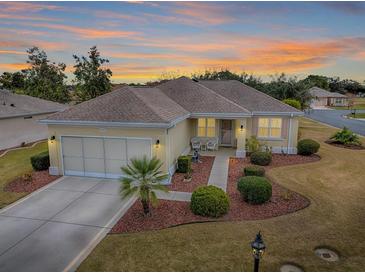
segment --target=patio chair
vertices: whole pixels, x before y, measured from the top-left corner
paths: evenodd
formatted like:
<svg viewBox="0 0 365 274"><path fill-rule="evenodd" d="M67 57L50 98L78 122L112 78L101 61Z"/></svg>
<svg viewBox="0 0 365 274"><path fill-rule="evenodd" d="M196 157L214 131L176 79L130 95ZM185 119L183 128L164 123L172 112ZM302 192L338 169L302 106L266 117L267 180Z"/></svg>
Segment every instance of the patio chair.
<svg viewBox="0 0 365 274"><path fill-rule="evenodd" d="M201 142L197 140L193 140L191 141L192 147L192 149L195 150L200 150L201 148Z"/></svg>
<svg viewBox="0 0 365 274"><path fill-rule="evenodd" d="M206 145L207 149L208 150L209 150L213 151L217 149L217 142L214 140L209 140Z"/></svg>

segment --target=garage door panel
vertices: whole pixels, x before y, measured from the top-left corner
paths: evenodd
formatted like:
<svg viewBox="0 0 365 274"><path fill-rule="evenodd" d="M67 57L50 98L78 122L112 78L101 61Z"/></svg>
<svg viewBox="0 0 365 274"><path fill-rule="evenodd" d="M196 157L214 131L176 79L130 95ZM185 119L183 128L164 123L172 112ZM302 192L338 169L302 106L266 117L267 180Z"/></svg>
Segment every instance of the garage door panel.
<svg viewBox="0 0 365 274"><path fill-rule="evenodd" d="M126 140L120 139L106 139L104 140L105 144L105 158L107 159L124 160L126 161L127 160L126 149Z"/></svg>
<svg viewBox="0 0 365 274"><path fill-rule="evenodd" d="M64 159L64 167L65 175L84 176L84 174L83 159L80 157L69 157L65 156Z"/></svg>
<svg viewBox="0 0 365 274"><path fill-rule="evenodd" d="M84 153L84 157L87 158L103 158L104 156L103 139L101 138L83 138Z"/></svg>
<svg viewBox="0 0 365 274"><path fill-rule="evenodd" d="M111 160L107 159L105 160L106 166L106 176L110 178L119 178L122 174L121 167L126 165L127 163L127 161L117 160Z"/></svg>
<svg viewBox="0 0 365 274"><path fill-rule="evenodd" d="M122 174L121 167L126 165L131 158L140 158L144 156L151 157L151 141L140 139L88 137L64 137L63 140L62 145L65 175L87 176L94 177L119 178Z"/></svg>
<svg viewBox="0 0 365 274"><path fill-rule="evenodd" d="M127 146L128 160L129 160L133 158L140 158L144 156L150 157L151 152L150 143L148 140L128 139L127 142Z"/></svg>
<svg viewBox="0 0 365 274"><path fill-rule="evenodd" d="M83 149L82 142L82 138L72 137L64 137L62 138L62 142L63 148L62 146L64 156L77 157L82 157L83 153L82 151Z"/></svg>

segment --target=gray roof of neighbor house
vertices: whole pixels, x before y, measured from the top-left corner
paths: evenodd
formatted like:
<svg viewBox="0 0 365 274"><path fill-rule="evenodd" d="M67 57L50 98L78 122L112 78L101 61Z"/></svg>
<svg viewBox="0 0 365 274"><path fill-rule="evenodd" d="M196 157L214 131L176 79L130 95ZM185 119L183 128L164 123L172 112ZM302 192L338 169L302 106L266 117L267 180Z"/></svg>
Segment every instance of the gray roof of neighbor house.
<svg viewBox="0 0 365 274"><path fill-rule="evenodd" d="M236 80L221 80L219 81L211 80L198 81L203 85L232 101L238 104L251 112L255 113L260 112L296 112L300 113L300 111L266 94L244 84Z"/></svg>
<svg viewBox="0 0 365 274"><path fill-rule="evenodd" d="M80 121L99 122L122 123L139 123L168 124L183 116L189 115L189 112L184 109L172 100L164 95L161 91L156 88L133 88L128 86L124 86L111 92L74 106L64 111L49 116L46 120L65 121Z"/></svg>
<svg viewBox="0 0 365 274"><path fill-rule="evenodd" d="M53 114L43 121L44 123L100 125L104 124L120 126L168 127L185 118L202 116L227 118L250 117L257 112L273 114L293 115L301 115L301 112L267 95L236 81L195 81L185 77L183 77L152 87L134 87L124 86L111 92L80 104L58 113Z"/></svg>
<svg viewBox="0 0 365 274"><path fill-rule="evenodd" d="M344 95L337 92L330 92L326 90L322 89L318 87L313 87L309 89L309 92L312 96L317 97L324 97L341 98L346 98L348 97Z"/></svg>
<svg viewBox="0 0 365 274"><path fill-rule="evenodd" d="M47 114L63 110L68 107L65 105L50 101L45 100L38 98L25 95L21 95L13 93L7 90L0 89L0 119L19 117L43 114Z"/></svg>

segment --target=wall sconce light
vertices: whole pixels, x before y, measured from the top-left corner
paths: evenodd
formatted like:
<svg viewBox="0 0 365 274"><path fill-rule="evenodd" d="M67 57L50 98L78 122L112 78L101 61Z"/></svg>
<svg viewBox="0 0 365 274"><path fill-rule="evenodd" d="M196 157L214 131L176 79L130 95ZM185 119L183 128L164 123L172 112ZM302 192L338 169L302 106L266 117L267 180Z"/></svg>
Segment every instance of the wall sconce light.
<svg viewBox="0 0 365 274"><path fill-rule="evenodd" d="M159 148L160 142L159 138L158 140L157 138L156 144L156 148Z"/></svg>
<svg viewBox="0 0 365 274"><path fill-rule="evenodd" d="M244 126L242 124L240 127L241 132L242 131L243 131Z"/></svg>
<svg viewBox="0 0 365 274"><path fill-rule="evenodd" d="M53 134L52 136L50 136L49 140L50 140L52 144L55 139L55 136Z"/></svg>

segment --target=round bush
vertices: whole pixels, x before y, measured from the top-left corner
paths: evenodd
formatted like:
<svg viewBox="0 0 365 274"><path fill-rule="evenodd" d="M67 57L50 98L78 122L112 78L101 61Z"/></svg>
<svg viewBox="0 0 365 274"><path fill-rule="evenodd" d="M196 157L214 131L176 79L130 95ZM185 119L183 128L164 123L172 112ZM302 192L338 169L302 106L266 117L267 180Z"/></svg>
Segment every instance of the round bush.
<svg viewBox="0 0 365 274"><path fill-rule="evenodd" d="M32 167L36 171L46 170L49 168L50 164L49 154L48 151L46 151L33 156L30 158Z"/></svg>
<svg viewBox="0 0 365 274"><path fill-rule="evenodd" d="M253 164L262 166L266 166L270 164L272 160L272 156L270 152L264 152L258 151L260 152L256 152L252 153L250 157L252 165Z"/></svg>
<svg viewBox="0 0 365 274"><path fill-rule="evenodd" d="M229 199L227 194L221 189L215 186L209 185L211 186L205 186L199 187L192 193L191 202L190 206L193 213L197 215L212 217L219 217L227 213L229 209Z"/></svg>
<svg viewBox="0 0 365 274"><path fill-rule="evenodd" d="M248 166L244 168L244 175L247 176L260 176L260 177L264 176L265 172L265 169L263 167L259 166L251 165L253 166Z"/></svg>
<svg viewBox="0 0 365 274"><path fill-rule="evenodd" d="M251 204L260 204L264 203L270 199L272 195L272 187L270 183L267 179L263 177L253 176L247 176L240 178L237 184L237 188L240 193L245 201Z"/></svg>
<svg viewBox="0 0 365 274"><path fill-rule="evenodd" d="M305 156L311 155L319 151L320 145L319 143L311 139L302 139L304 140L300 140L297 145L298 154L303 155L307 155Z"/></svg>

